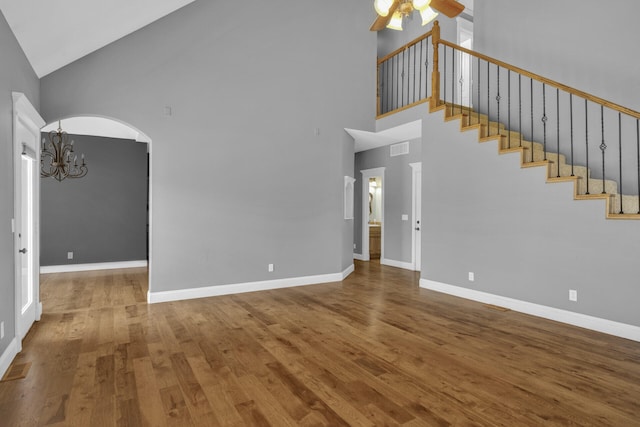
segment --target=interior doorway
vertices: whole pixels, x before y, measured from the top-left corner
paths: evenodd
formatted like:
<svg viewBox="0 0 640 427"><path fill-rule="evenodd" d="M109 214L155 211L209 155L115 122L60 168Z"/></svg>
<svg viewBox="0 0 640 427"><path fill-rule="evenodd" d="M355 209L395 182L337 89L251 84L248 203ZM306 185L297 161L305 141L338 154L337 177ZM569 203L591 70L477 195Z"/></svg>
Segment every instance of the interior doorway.
<svg viewBox="0 0 640 427"><path fill-rule="evenodd" d="M86 155L88 172L85 177L74 180L68 179L61 182L43 178L41 203L43 216L41 239L41 273L63 273L130 268L148 268L152 260L152 220L151 139L131 125L114 118L91 116L71 116L57 118L41 129L44 139L49 142L49 133L59 128L68 135L69 141L75 141L75 151ZM65 207L77 199L83 201L86 206L82 211L73 211ZM63 233L72 227L75 233Z"/></svg>
<svg viewBox="0 0 640 427"><path fill-rule="evenodd" d="M22 341L29 331L34 322L40 319L42 311L39 295L39 221L40 215L39 192L39 171L37 167L39 160L39 129L44 125L44 121L23 93L13 93L13 110L14 115L13 126L14 180L14 220L13 224L15 256L15 325L16 353L22 349Z"/></svg>
<svg viewBox="0 0 640 427"><path fill-rule="evenodd" d="M384 259L384 181L384 173L385 167L362 170L362 233L362 256L363 260L368 261L372 259Z"/></svg>

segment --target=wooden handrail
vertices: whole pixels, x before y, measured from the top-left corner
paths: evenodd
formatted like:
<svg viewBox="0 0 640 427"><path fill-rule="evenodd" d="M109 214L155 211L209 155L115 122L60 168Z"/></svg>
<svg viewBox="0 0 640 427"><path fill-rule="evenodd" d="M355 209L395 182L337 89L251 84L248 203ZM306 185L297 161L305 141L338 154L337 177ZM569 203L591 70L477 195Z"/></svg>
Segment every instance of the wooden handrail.
<svg viewBox="0 0 640 427"><path fill-rule="evenodd" d="M434 55L437 50L436 43L444 45L494 64L545 84L559 89L595 103L605 106L609 108L633 117L640 119L640 112L631 109L612 102L588 93L579 90L520 68L488 56L471 50L442 39L436 40L434 36L433 40L434 44ZM436 68L434 63L434 73Z"/></svg>
<svg viewBox="0 0 640 427"><path fill-rule="evenodd" d="M387 60L392 57L404 51L414 45L431 36L433 31L430 31L417 38L397 49L383 57L377 60L377 64L379 65Z"/></svg>

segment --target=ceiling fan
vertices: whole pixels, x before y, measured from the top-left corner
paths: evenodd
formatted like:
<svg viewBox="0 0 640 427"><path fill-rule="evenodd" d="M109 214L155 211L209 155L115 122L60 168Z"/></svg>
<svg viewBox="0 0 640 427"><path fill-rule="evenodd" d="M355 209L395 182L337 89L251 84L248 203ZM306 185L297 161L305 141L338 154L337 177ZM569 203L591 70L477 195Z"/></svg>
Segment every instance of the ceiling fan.
<svg viewBox="0 0 640 427"><path fill-rule="evenodd" d="M432 21L440 12L450 18L457 16L464 10L464 5L455 0L374 0L374 7L378 15L379 15L370 28L371 31L379 31L385 28L390 28L396 30L402 30L402 21L404 17L409 15L415 10L419 11L422 18L422 25L425 25Z"/></svg>

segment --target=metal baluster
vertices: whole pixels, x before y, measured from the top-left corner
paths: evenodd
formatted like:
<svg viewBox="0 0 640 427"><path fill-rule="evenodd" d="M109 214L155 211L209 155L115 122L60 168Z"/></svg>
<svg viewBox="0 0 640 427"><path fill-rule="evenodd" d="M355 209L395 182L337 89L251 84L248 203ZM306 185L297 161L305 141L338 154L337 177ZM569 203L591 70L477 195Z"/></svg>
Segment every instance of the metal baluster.
<svg viewBox="0 0 640 427"><path fill-rule="evenodd" d="M392 111L394 108L395 99L395 95L394 90L396 85L395 82L395 56L390 59L391 63L391 71L390 75L391 79L390 90L390 107L388 111Z"/></svg>
<svg viewBox="0 0 640 427"><path fill-rule="evenodd" d="M509 68L508 73L508 131L508 148L511 148L511 80L510 73L511 75L511 71Z"/></svg>
<svg viewBox="0 0 640 427"><path fill-rule="evenodd" d="M402 53L402 63L401 82L400 86L401 98L401 102L400 107L404 107L406 105L404 99L405 76L405 50L403 50Z"/></svg>
<svg viewBox="0 0 640 427"><path fill-rule="evenodd" d="M422 61L423 55L423 45L424 39L420 41L420 58L419 65L420 63L419 82L419 93L418 95L419 99L422 99L422 71L421 64L424 62Z"/></svg>
<svg viewBox="0 0 640 427"><path fill-rule="evenodd" d="M454 112L455 92L455 78L456 74L455 73L456 69L455 56L456 52L453 48L451 49L452 53L452 76L451 87L452 89L451 93L452 97L451 106L451 115L453 116Z"/></svg>
<svg viewBox="0 0 640 427"><path fill-rule="evenodd" d="M497 102L497 133L495 134L499 135L500 133L500 102L501 98L500 93L500 67L496 65L497 71L497 91L496 98L495 98Z"/></svg>
<svg viewBox="0 0 640 427"><path fill-rule="evenodd" d="M478 123L480 126L480 109L481 89L481 80L480 76L481 62L480 58L478 56L477 61L478 78L477 81L477 111Z"/></svg>
<svg viewBox="0 0 640 427"><path fill-rule="evenodd" d="M522 98L521 85L521 79L522 75L518 73L518 82L519 104L519 147L522 147L522 101L521 96Z"/></svg>
<svg viewBox="0 0 640 427"><path fill-rule="evenodd" d="M400 60L399 55L395 55L396 61L396 76L395 80L396 92L396 99L394 107L394 110L400 107L400 86L399 88L400 83Z"/></svg>
<svg viewBox="0 0 640 427"><path fill-rule="evenodd" d="M490 121L490 64L487 60L487 136L491 136Z"/></svg>
<svg viewBox="0 0 640 427"><path fill-rule="evenodd" d="M382 105L383 103L383 109L382 113L386 113L388 110L388 97L389 99L388 92L388 82L389 78L388 71L388 61L385 61L383 65L384 75L384 89L382 92L383 100Z"/></svg>
<svg viewBox="0 0 640 427"><path fill-rule="evenodd" d="M605 185L605 151L607 147L606 143L605 145L604 128L603 105L601 105L601 127L602 141L600 146L598 147L601 149L602 155L602 186L603 184L602 194L606 194Z"/></svg>
<svg viewBox="0 0 640 427"><path fill-rule="evenodd" d="M443 96L445 108L445 114L446 114L447 84L446 85L447 67L447 56L446 54L447 50L447 46L443 45L444 68L444 74L443 83L444 81L443 88Z"/></svg>
<svg viewBox="0 0 640 427"><path fill-rule="evenodd" d="M571 154L571 177L575 176L574 173L574 140L573 117L573 94L570 93L570 142L571 146L570 150Z"/></svg>
<svg viewBox="0 0 640 427"><path fill-rule="evenodd" d="M589 100L585 99L585 131L586 153L586 166L587 170L586 183L586 195L589 195L589 170L590 172L589 165L589 157L588 134L588 101Z"/></svg>
<svg viewBox="0 0 640 427"><path fill-rule="evenodd" d="M542 90L543 88L543 115L541 120L543 123L543 160L546 161L547 159L547 150L546 146L547 140L547 130L546 126L548 118L547 119L546 112L546 84L543 83Z"/></svg>
<svg viewBox="0 0 640 427"><path fill-rule="evenodd" d="M410 47L412 48L414 52L413 59L413 66L411 69L413 72L413 86L412 91L413 99L412 103L416 102L416 96L415 92L416 86L416 72L415 74L416 66L416 55L415 53L416 45L414 45ZM409 56L411 59L411 51L410 49Z"/></svg>
<svg viewBox="0 0 640 427"><path fill-rule="evenodd" d="M620 209L620 214L623 214L623 193L622 170L622 146L621 123L621 114L619 111L618 116L618 120L619 142L619 187Z"/></svg>
<svg viewBox="0 0 640 427"><path fill-rule="evenodd" d="M560 118L559 109L560 111L559 105L560 107L559 100L559 89L556 89L556 109L557 115L556 119L557 129L557 141L556 139L557 145L557 177L560 177L560 151L559 147L560 143L560 128L559 124Z"/></svg>
<svg viewBox="0 0 640 427"><path fill-rule="evenodd" d="M530 104L531 126L531 162L534 162L534 128L533 107L533 79L530 78Z"/></svg>
<svg viewBox="0 0 640 427"><path fill-rule="evenodd" d="M426 42L425 55L425 98L429 97L428 92L429 88L428 79L429 72L428 74L429 60L429 49L430 43Z"/></svg>
<svg viewBox="0 0 640 427"><path fill-rule="evenodd" d="M461 51L460 53L460 77L459 81L460 85L460 97L459 95L460 101L460 114L464 113L463 112L463 87L464 77L462 73L462 62L463 64L462 57L463 53Z"/></svg>

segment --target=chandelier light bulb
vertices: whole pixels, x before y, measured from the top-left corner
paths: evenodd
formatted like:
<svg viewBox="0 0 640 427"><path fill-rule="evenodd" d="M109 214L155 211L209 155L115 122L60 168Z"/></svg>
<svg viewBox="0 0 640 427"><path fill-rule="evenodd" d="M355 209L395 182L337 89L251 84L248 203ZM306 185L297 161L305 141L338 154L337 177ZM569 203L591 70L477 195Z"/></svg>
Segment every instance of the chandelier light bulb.
<svg viewBox="0 0 640 427"><path fill-rule="evenodd" d="M387 16L391 7L393 3L393 0L374 0L374 7L378 15L385 17Z"/></svg>
<svg viewBox="0 0 640 427"><path fill-rule="evenodd" d="M387 28L399 31L402 31L402 24L403 16L401 12L397 11L393 14L393 15L388 25L387 24Z"/></svg>
<svg viewBox="0 0 640 427"><path fill-rule="evenodd" d="M431 0L413 0L412 2L414 9L419 10L417 11L422 11L429 7Z"/></svg>

